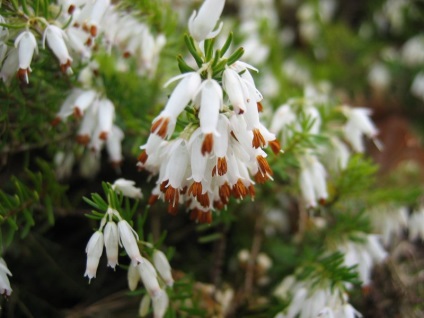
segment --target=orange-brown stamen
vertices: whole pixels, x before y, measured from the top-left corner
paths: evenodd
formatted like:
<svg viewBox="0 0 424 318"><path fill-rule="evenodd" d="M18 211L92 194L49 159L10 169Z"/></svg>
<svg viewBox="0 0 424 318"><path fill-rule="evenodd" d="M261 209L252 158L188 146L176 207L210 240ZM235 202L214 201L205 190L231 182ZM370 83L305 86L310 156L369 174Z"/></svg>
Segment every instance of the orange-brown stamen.
<svg viewBox="0 0 424 318"><path fill-rule="evenodd" d="M104 141L107 140L108 136L108 132L104 131L102 131L99 135L99 139L104 140Z"/></svg>
<svg viewBox="0 0 424 318"><path fill-rule="evenodd" d="M60 66L62 73L66 73L68 69L71 65L71 61L69 58L66 62L66 63L60 65Z"/></svg>
<svg viewBox="0 0 424 318"><path fill-rule="evenodd" d="M196 197L202 194L202 183L200 182L193 182L190 186L190 187L188 191L188 195L192 195Z"/></svg>
<svg viewBox="0 0 424 318"><path fill-rule="evenodd" d="M208 208L210 205L210 200L207 192L203 193L205 194L199 194L197 197L197 201L204 207Z"/></svg>
<svg viewBox="0 0 424 318"><path fill-rule="evenodd" d="M137 159L137 160L143 164L145 164L146 160L147 162L148 156L145 150L143 150L139 155Z"/></svg>
<svg viewBox="0 0 424 318"><path fill-rule="evenodd" d="M83 113L78 106L75 106L73 112L75 118L80 119L82 118L83 114Z"/></svg>
<svg viewBox="0 0 424 318"><path fill-rule="evenodd" d="M217 163L217 167L218 175L222 176L226 174L227 172L228 167L227 166L227 162L225 157L218 157Z"/></svg>
<svg viewBox="0 0 424 318"><path fill-rule="evenodd" d="M156 195L152 194L152 196L151 194L148 200L148 205L150 206L156 203L159 197L160 196Z"/></svg>
<svg viewBox="0 0 424 318"><path fill-rule="evenodd" d="M173 207L176 207L179 201L179 193L178 189L173 188L172 186L168 186L165 192L165 201L169 202Z"/></svg>
<svg viewBox="0 0 424 318"><path fill-rule="evenodd" d="M255 195L255 189L253 184L250 184L248 188L249 194L251 198L252 201L254 201Z"/></svg>
<svg viewBox="0 0 424 318"><path fill-rule="evenodd" d="M169 118L167 117L164 118L162 117L153 122L151 129L151 133L155 133L164 139L166 136L169 122Z"/></svg>
<svg viewBox="0 0 424 318"><path fill-rule="evenodd" d="M160 185L160 191L164 193L166 190L169 180L167 180L163 181Z"/></svg>
<svg viewBox="0 0 424 318"><path fill-rule="evenodd" d="M277 155L281 150L281 146L278 140L276 139L268 142L274 154Z"/></svg>
<svg viewBox="0 0 424 318"><path fill-rule="evenodd" d="M201 223L206 223L210 224L212 221L212 215L211 211L205 211L207 212L200 211L200 214L198 220Z"/></svg>
<svg viewBox="0 0 424 318"><path fill-rule="evenodd" d="M261 102L257 102L257 106L258 112L263 112L263 106Z"/></svg>
<svg viewBox="0 0 424 318"><path fill-rule="evenodd" d="M237 141L238 141L238 140L234 132L235 131L231 131L230 133L233 138Z"/></svg>
<svg viewBox="0 0 424 318"><path fill-rule="evenodd" d="M131 55L132 54L128 51L127 51L123 53L123 57L126 59L130 57Z"/></svg>
<svg viewBox="0 0 424 318"><path fill-rule="evenodd" d="M241 179L238 179L237 183L233 186L232 191L233 194L235 198L240 199L241 199L247 195L247 189L245 185L243 183Z"/></svg>
<svg viewBox="0 0 424 318"><path fill-rule="evenodd" d="M266 145L265 139L264 138L260 132L259 129L253 129L253 134L252 145L254 148L258 148L263 147Z"/></svg>
<svg viewBox="0 0 424 318"><path fill-rule="evenodd" d="M172 206L170 203L168 206L168 213L174 216L178 213L178 206Z"/></svg>
<svg viewBox="0 0 424 318"><path fill-rule="evenodd" d="M21 82L23 82L27 83L28 81L28 79L29 69L25 69L19 68L18 73L17 71L17 76Z"/></svg>
<svg viewBox="0 0 424 318"><path fill-rule="evenodd" d="M85 146L88 145L91 139L89 135L87 134L83 134L85 135L77 135L76 138L76 142L80 144Z"/></svg>
<svg viewBox="0 0 424 318"><path fill-rule="evenodd" d="M231 188L229 184L227 183L225 183L219 187L219 196L223 204L227 204L229 200L229 198L231 194Z"/></svg>
<svg viewBox="0 0 424 318"><path fill-rule="evenodd" d="M97 27L93 25L90 27L90 32L91 36L96 37L97 33Z"/></svg>
<svg viewBox="0 0 424 318"><path fill-rule="evenodd" d="M202 144L201 151L202 155L204 156L207 154L212 152L213 142L214 142L213 138L213 134L211 133L207 134L206 133Z"/></svg>

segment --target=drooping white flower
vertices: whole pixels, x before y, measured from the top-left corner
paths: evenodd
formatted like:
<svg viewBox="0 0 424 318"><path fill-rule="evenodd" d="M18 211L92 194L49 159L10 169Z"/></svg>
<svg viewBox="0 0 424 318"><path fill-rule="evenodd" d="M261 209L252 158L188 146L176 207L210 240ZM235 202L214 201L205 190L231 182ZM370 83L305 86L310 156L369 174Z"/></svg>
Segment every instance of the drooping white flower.
<svg viewBox="0 0 424 318"><path fill-rule="evenodd" d="M148 315L150 306L151 300L150 296L147 294L145 295L144 295L141 301L139 306L139 310L138 313L140 317L145 317Z"/></svg>
<svg viewBox="0 0 424 318"><path fill-rule="evenodd" d="M128 255L131 259L133 263L142 263L143 261L137 242L138 240L138 236L134 229L132 228L126 220L120 220L118 223L118 227L120 242L125 249Z"/></svg>
<svg viewBox="0 0 424 318"><path fill-rule="evenodd" d="M28 30L21 32L16 38L14 45L18 49L19 59L19 67L18 74L19 78L27 83L29 82L28 75L31 70L30 66L34 53L38 53L38 49L37 42L33 33Z"/></svg>
<svg viewBox="0 0 424 318"><path fill-rule="evenodd" d="M107 140L106 141L106 147L109 157L109 159L113 166L119 166L121 163L123 159L122 152L122 146L121 144L124 137L124 133L123 132L118 126L114 125L112 126L111 132Z"/></svg>
<svg viewBox="0 0 424 318"><path fill-rule="evenodd" d="M87 258L86 271L84 276L88 276L89 280L96 277L96 273L100 258L102 254L104 241L103 234L101 231L96 231L91 237L86 247Z"/></svg>
<svg viewBox="0 0 424 318"><path fill-rule="evenodd" d="M326 200L328 196L327 190L326 179L326 170L320 162L315 155L307 154L300 159L301 170L299 180L300 188L307 207L316 207L317 203L317 200Z"/></svg>
<svg viewBox="0 0 424 318"><path fill-rule="evenodd" d="M141 199L143 196L140 188L135 187L135 181L129 180L122 178L116 180L115 181L112 186L112 189L116 191L120 192L125 196L132 198L139 199Z"/></svg>
<svg viewBox="0 0 424 318"><path fill-rule="evenodd" d="M12 274L7 266L6 261L2 258L0 258L0 294L3 295L10 296L12 292L12 289L9 281L8 276L12 276Z"/></svg>
<svg viewBox="0 0 424 318"><path fill-rule="evenodd" d="M172 276L171 267L165 255L162 251L158 250L155 250L153 256L153 262L157 270L167 285L172 287L174 281Z"/></svg>
<svg viewBox="0 0 424 318"><path fill-rule="evenodd" d="M389 71L385 65L380 63L375 63L377 64L373 64L368 74L368 81L373 88L380 91L384 91L385 90L389 87L391 80L390 72Z"/></svg>
<svg viewBox="0 0 424 318"><path fill-rule="evenodd" d="M46 40L48 45L58 59L60 63L61 69L63 73L72 74L71 64L72 60L65 43L65 39L67 39L67 35L63 30L56 26L49 24L45 30L43 36L43 47L44 49Z"/></svg>
<svg viewBox="0 0 424 318"><path fill-rule="evenodd" d="M228 96L233 107L238 114L243 114L246 110L246 105L249 99L249 95L246 83L242 81L240 75L234 70L228 67L223 71L222 81L223 87Z"/></svg>
<svg viewBox="0 0 424 318"><path fill-rule="evenodd" d="M9 84L11 79L12 79L19 67L19 57L17 48L13 48L8 51L8 52L5 59L4 58L3 64L0 71L0 78L7 84Z"/></svg>
<svg viewBox="0 0 424 318"><path fill-rule="evenodd" d="M153 121L152 125L151 132L155 133L164 139L165 137L170 136L173 132L175 127L176 119L182 111L183 111L190 101L194 99L196 93L197 93L201 83L201 76L196 72L191 72L182 75L183 79L177 85L171 95L164 109L157 118ZM180 75L174 78L177 79L182 77Z"/></svg>
<svg viewBox="0 0 424 318"><path fill-rule="evenodd" d="M143 262L138 265L137 266L142 281L147 291L152 299L154 299L158 296L159 296L161 289L157 278L157 274L155 269L151 263L146 259L143 258Z"/></svg>
<svg viewBox="0 0 424 318"><path fill-rule="evenodd" d="M169 304L169 298L165 290L160 290L156 296L152 299L153 307L154 318L163 318L165 314Z"/></svg>
<svg viewBox="0 0 424 318"><path fill-rule="evenodd" d="M354 108L347 106L343 106L342 109L343 114L347 117L347 121L344 128L344 133L345 137L349 142L353 148L356 152L364 152L365 148L363 141L363 135L368 136L366 137L373 139L377 137L378 131L376 127L370 118L371 110L366 108L358 107Z"/></svg>
<svg viewBox="0 0 424 318"><path fill-rule="evenodd" d="M118 228L115 222L111 221L108 221L104 229L104 241L108 262L108 266L109 266L115 269L115 268L118 263L118 253L119 235Z"/></svg>
<svg viewBox="0 0 424 318"><path fill-rule="evenodd" d="M220 17L223 10L225 4L225 0L205 0L200 8L198 14L195 10L189 20L188 25L189 31L192 37L198 42L211 38L215 37L220 31L222 27L222 23L215 32L213 30Z"/></svg>
<svg viewBox="0 0 424 318"><path fill-rule="evenodd" d="M112 129L115 113L115 108L112 102L108 99L104 98L105 99L101 99L98 103L98 122L100 133L99 138L103 140L107 140L108 136L110 133Z"/></svg>
<svg viewBox="0 0 424 318"><path fill-rule="evenodd" d="M128 266L127 276L128 286L130 290L130 291L134 291L136 289L139 282L141 278L140 279L140 274L137 266L134 266L134 264L130 264L129 268Z"/></svg>
<svg viewBox="0 0 424 318"><path fill-rule="evenodd" d="M402 49L402 60L409 66L416 66L424 63L424 36L420 35L417 35L408 40L403 46Z"/></svg>

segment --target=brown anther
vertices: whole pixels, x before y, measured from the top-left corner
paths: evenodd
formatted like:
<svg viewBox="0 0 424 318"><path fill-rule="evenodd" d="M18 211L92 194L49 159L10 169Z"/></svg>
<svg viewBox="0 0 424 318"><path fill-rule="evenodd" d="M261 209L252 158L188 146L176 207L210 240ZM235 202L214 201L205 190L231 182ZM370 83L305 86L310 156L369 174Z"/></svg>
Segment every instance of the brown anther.
<svg viewBox="0 0 424 318"><path fill-rule="evenodd" d="M68 69L68 67L69 69L71 65L71 61L69 58L66 62L66 63L60 65L60 66L62 73L67 73Z"/></svg>
<svg viewBox="0 0 424 318"><path fill-rule="evenodd" d="M85 46L90 47L92 45L93 41L91 37L88 37L85 43L84 42Z"/></svg>
<svg viewBox="0 0 424 318"><path fill-rule="evenodd" d="M212 221L212 215L211 211L205 211L207 212L200 211L200 215L199 219L198 219L200 223L206 223L210 224Z"/></svg>
<svg viewBox="0 0 424 318"><path fill-rule="evenodd" d="M257 102L257 106L258 112L263 112L263 106L261 102Z"/></svg>
<svg viewBox="0 0 424 318"><path fill-rule="evenodd" d="M221 210L225 208L225 204L222 201L218 200L220 201L216 200L218 201L214 201L213 205L215 209L220 210Z"/></svg>
<svg viewBox="0 0 424 318"><path fill-rule="evenodd" d="M131 55L132 54L128 51L126 51L123 53L123 57L126 59L130 57Z"/></svg>
<svg viewBox="0 0 424 318"><path fill-rule="evenodd" d="M27 84L29 83L28 77L29 71L29 69L25 69L19 68L18 73L17 71L17 76L21 82L23 82Z"/></svg>
<svg viewBox="0 0 424 318"><path fill-rule="evenodd" d="M73 26L76 28L79 28L80 26L81 25L77 22L75 22Z"/></svg>
<svg viewBox="0 0 424 318"><path fill-rule="evenodd" d="M213 144L214 140L213 139L213 134L211 133L207 134L206 134L203 141L201 149L201 152L203 156L212 152Z"/></svg>
<svg viewBox="0 0 424 318"><path fill-rule="evenodd" d="M273 174L272 170L269 165L265 157L259 155L256 157L259 169L263 174L268 174L266 175L272 176Z"/></svg>
<svg viewBox="0 0 424 318"><path fill-rule="evenodd" d="M218 157L217 162L217 167L218 175L222 176L226 174L227 172L228 167L227 166L227 162L225 157Z"/></svg>
<svg viewBox="0 0 424 318"><path fill-rule="evenodd" d="M179 193L178 189L176 189L169 185L166 190L165 193L165 201L170 202L168 203L174 207L175 207L178 205L179 199Z"/></svg>
<svg viewBox="0 0 424 318"><path fill-rule="evenodd" d="M212 170L212 177L214 177L215 176L217 171L217 167L215 165Z"/></svg>
<svg viewBox="0 0 424 318"><path fill-rule="evenodd" d="M103 141L107 140L108 136L108 132L104 131L102 131L99 135L99 139L101 140L105 140Z"/></svg>
<svg viewBox="0 0 424 318"><path fill-rule="evenodd" d="M150 195L149 199L148 200L148 205L151 206L156 203L159 197L158 195L152 195L154 194Z"/></svg>
<svg viewBox="0 0 424 318"><path fill-rule="evenodd" d="M90 135L86 134L82 135L77 135L76 138L76 142L80 144L85 146L89 144L90 140L91 140Z"/></svg>
<svg viewBox="0 0 424 318"><path fill-rule="evenodd" d="M230 133L233 138L237 141L239 141L236 136L234 132L235 131L231 131Z"/></svg>
<svg viewBox="0 0 424 318"><path fill-rule="evenodd" d="M151 129L151 133L155 133L159 136L164 139L166 136L168 128L169 120L169 118L168 117L162 118L164 117L160 117L160 118L153 122Z"/></svg>
<svg viewBox="0 0 424 318"><path fill-rule="evenodd" d="M238 112L238 115L242 115L244 112L244 110L240 108Z"/></svg>
<svg viewBox="0 0 424 318"><path fill-rule="evenodd" d="M278 140L276 139L274 140L268 142L268 143L272 150L275 155L277 155L281 150L281 146Z"/></svg>
<svg viewBox="0 0 424 318"><path fill-rule="evenodd" d="M249 194L251 198L252 201L254 201L255 195L255 188L253 184L250 184L248 188Z"/></svg>
<svg viewBox="0 0 424 318"><path fill-rule="evenodd" d="M51 121L51 125L54 127L58 125L62 120L60 117L56 117Z"/></svg>
<svg viewBox="0 0 424 318"><path fill-rule="evenodd" d="M192 196L196 197L202 194L202 183L200 182L193 182L188 190L188 195L192 195Z"/></svg>
<svg viewBox="0 0 424 318"><path fill-rule="evenodd" d="M253 129L253 134L252 145L254 148L258 148L263 147L266 145L265 139L264 138L260 132L259 129Z"/></svg>
<svg viewBox="0 0 424 318"><path fill-rule="evenodd" d="M145 150L143 150L139 155L137 159L137 160L143 164L145 164L146 160L147 162L148 156Z"/></svg>
<svg viewBox="0 0 424 318"><path fill-rule="evenodd" d="M169 180L167 180L163 181L160 185L160 190L161 192L165 192L166 189L168 184Z"/></svg>
<svg viewBox="0 0 424 318"><path fill-rule="evenodd" d="M210 200L207 192L203 193L202 195L202 193L197 196L197 200L203 207L208 208L210 205Z"/></svg>
<svg viewBox="0 0 424 318"><path fill-rule="evenodd" d="M199 217L199 213L201 213L201 211L197 209L193 209L192 211L191 209L190 215L189 217L191 221L197 221Z"/></svg>
<svg viewBox="0 0 424 318"><path fill-rule="evenodd" d="M227 182L225 183L219 187L219 196L224 205L228 203L230 195L231 195L231 188L230 186Z"/></svg>
<svg viewBox="0 0 424 318"><path fill-rule="evenodd" d="M188 188L189 187L185 186L181 189L180 190L180 194L182 194L183 195L187 193Z"/></svg>
<svg viewBox="0 0 424 318"><path fill-rule="evenodd" d="M255 175L254 178L255 178L255 182L260 183L258 184L262 184L265 183L268 179L269 181L269 176L260 172L259 170Z"/></svg>
<svg viewBox="0 0 424 318"><path fill-rule="evenodd" d="M237 183L234 186L233 184L232 192L235 198L240 199L244 198L247 194L247 189L245 185L243 183L241 179L238 179Z"/></svg>
<svg viewBox="0 0 424 318"><path fill-rule="evenodd" d="M83 114L83 112L78 108L80 107L76 106L75 105L73 113L75 118L80 119L82 118Z"/></svg>
<svg viewBox="0 0 424 318"><path fill-rule="evenodd" d="M71 4L69 7L67 13L68 11L68 14L72 15L76 7L74 6L76 5Z"/></svg>
<svg viewBox="0 0 424 318"><path fill-rule="evenodd" d="M93 24L90 28L90 33L92 37L96 37L97 35L97 27L94 25Z"/></svg>

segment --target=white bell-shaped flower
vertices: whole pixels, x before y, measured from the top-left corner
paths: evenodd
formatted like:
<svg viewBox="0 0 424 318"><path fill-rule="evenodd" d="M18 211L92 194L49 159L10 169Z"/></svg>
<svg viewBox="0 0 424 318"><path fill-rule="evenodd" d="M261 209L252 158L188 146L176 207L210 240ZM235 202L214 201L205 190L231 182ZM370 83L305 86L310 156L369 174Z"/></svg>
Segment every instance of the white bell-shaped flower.
<svg viewBox="0 0 424 318"><path fill-rule="evenodd" d="M18 49L19 59L19 67L18 74L19 78L27 83L29 82L28 75L31 70L30 66L34 53L38 53L38 49L37 42L33 33L27 30L18 35L15 41L14 46Z"/></svg>
<svg viewBox="0 0 424 318"><path fill-rule="evenodd" d="M62 72L65 73L72 74L71 64L72 60L65 43L65 39L67 39L67 35L63 30L56 26L49 24L45 30L43 36L43 47L45 47L46 40L48 45L58 59L59 60Z"/></svg>
<svg viewBox="0 0 424 318"><path fill-rule="evenodd" d="M108 262L108 266L109 266L115 269L115 268L118 263L118 255L119 235L118 228L115 222L111 221L108 221L104 229L104 241Z"/></svg>
<svg viewBox="0 0 424 318"><path fill-rule="evenodd" d="M171 268L167 258L163 252L159 250L155 250L153 254L153 262L156 268L160 275L168 286L172 286L174 282L172 275Z"/></svg>
<svg viewBox="0 0 424 318"><path fill-rule="evenodd" d="M102 255L104 242L103 233L100 231L96 231L91 237L86 247L87 258L86 271L84 276L88 276L89 280L96 277L96 273L101 255Z"/></svg>
<svg viewBox="0 0 424 318"><path fill-rule="evenodd" d="M6 263L4 259L0 257L0 294L3 295L10 296L12 292L12 289L9 281L8 276L12 276L12 274L8 268Z"/></svg>
<svg viewBox="0 0 424 318"><path fill-rule="evenodd" d="M119 239L120 237L121 246L123 246L126 251L128 255L134 263L142 263L143 259L140 252L137 241L139 239L137 234L133 228L129 224L126 220L120 220L118 223Z"/></svg>
<svg viewBox="0 0 424 318"><path fill-rule="evenodd" d="M129 180L122 178L120 178L115 181L112 186L112 189L118 192L121 192L122 194L123 195L131 198L140 199L143 197L142 193L140 188L135 187L135 181Z"/></svg>
<svg viewBox="0 0 424 318"><path fill-rule="evenodd" d="M203 4L200 8L198 14L195 10L189 20L188 25L189 31L192 37L198 42L211 38L215 37L220 31L222 27L222 22L216 31L213 31L222 13L225 4L225 0L205 0Z"/></svg>

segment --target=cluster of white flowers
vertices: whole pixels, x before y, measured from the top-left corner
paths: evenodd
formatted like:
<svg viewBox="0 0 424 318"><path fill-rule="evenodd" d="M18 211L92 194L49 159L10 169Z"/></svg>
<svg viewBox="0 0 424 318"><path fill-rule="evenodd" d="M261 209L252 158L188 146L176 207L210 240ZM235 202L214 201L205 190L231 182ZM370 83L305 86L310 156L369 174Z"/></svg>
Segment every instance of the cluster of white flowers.
<svg viewBox="0 0 424 318"><path fill-rule="evenodd" d="M382 240L385 246L389 246L397 238L399 238L403 231L407 228L408 224L408 212L407 208L403 206L387 205L377 206L367 211L369 216L370 216L371 222L376 232L382 236Z"/></svg>
<svg viewBox="0 0 424 318"><path fill-rule="evenodd" d="M132 291L136 289L139 281L142 281L148 293L142 300L140 306L140 316L146 316L151 299L153 303L154 316L159 318L164 317L169 301L165 286L172 287L174 282L172 275L172 269L164 253L156 249L153 249L152 263L147 259L141 255L139 243L154 248L150 243L140 241L138 235L128 222L122 218L119 212L113 208L109 207L101 221L99 229L91 236L86 248L87 258L87 262L85 275L90 279L95 278L100 259L105 247L108 263L107 265L114 269L118 263L119 245L123 246L131 261L128 271L128 279L129 289ZM141 189L134 186L136 182L122 178L115 181L112 187L113 190L127 197L138 199L142 197Z"/></svg>
<svg viewBox="0 0 424 318"><path fill-rule="evenodd" d="M331 126L322 127L322 121L319 107L329 103L327 95L321 93L312 86L307 86L305 90L305 96L300 105L298 100L293 99L278 108L273 115L269 130L279 136L282 145L286 145L296 132L302 132L301 117L309 119L310 124L307 133L314 135L322 135L327 137L330 142L320 145L314 150L308 148L296 155L300 165L299 184L305 203L307 207L316 207L318 201L325 201L328 197L326 181L327 171L320 159L327 164L327 168L338 171L346 168L352 151L362 153L365 149L363 137L366 136L372 139L378 144L376 139L378 131L370 118L371 110L360 107L351 107L346 105L336 108L346 119L345 123Z"/></svg>
<svg viewBox="0 0 424 318"><path fill-rule="evenodd" d="M388 254L381 244L378 235L371 234L367 235L360 232L359 236L363 242L355 242L350 240L339 245L338 250L343 253L344 261L344 265L347 267L357 266L356 269L363 286L368 286L371 281L371 271L376 264L379 264L385 260Z"/></svg>
<svg viewBox="0 0 424 318"><path fill-rule="evenodd" d="M121 49L124 57L135 56L139 68L139 72L143 74L147 72L150 75L154 73L158 62L158 56L165 43L165 38L161 34L155 39L146 25L138 21L131 15L121 11L108 0L87 1L83 0L60 0L57 4L53 4L49 9L57 15L54 21L47 21L43 16L28 16L26 28L15 34L14 48L7 48L5 43L9 38L9 33L7 29L0 30L0 63L4 60L0 73L1 78L5 81L9 81L16 71L20 80L29 83L30 66L34 55L38 53L39 40L41 40L43 49L47 45L59 61L61 70L65 73L72 74L71 64L74 58L80 58L84 63L90 59L94 51L98 50L101 44L105 45L108 52L113 46ZM5 19L1 17L1 23L8 23ZM41 39L36 40L41 34Z"/></svg>
<svg viewBox="0 0 424 318"><path fill-rule="evenodd" d="M121 142L125 135L118 126L114 125L115 113L115 105L108 99L92 89L83 89L75 88L70 93L63 103L52 124L54 126L60 122L65 120L72 115L78 119L82 119L77 135L76 140L79 144L86 146L98 157L105 144L112 164L116 166L120 164L122 160L121 146Z"/></svg>
<svg viewBox="0 0 424 318"><path fill-rule="evenodd" d="M342 290L336 286L331 287L318 285L313 287L309 282L299 281L293 276L287 276L277 288L274 292L275 296L283 300L291 299L289 306L282 312L276 315L275 318L313 317L328 318L332 317L345 318L363 317L348 301L348 295Z"/></svg>
<svg viewBox="0 0 424 318"><path fill-rule="evenodd" d="M231 195L240 200L249 195L253 198L255 182L261 183L272 178L272 171L266 159L267 154L261 149L269 145L276 154L280 151L280 146L274 135L263 126L259 119L262 96L256 87L250 72L254 68L240 61L225 66L220 79L213 79L212 61L203 64L197 71L188 72L172 79L168 82L180 79L163 110L153 121L150 135L139 157L139 167L159 176L150 200L151 204L161 196L169 205L169 213L177 213L178 203L186 203L191 212L191 218L200 222L211 222L212 216L211 211L215 208L219 209L227 204ZM216 35L222 25L215 32L213 30L221 14L225 1L217 1L205 0L198 13L194 12L189 21L189 32L198 43ZM184 127L183 131L177 134L175 130L178 118L189 105L197 118ZM208 75L203 79L201 73ZM255 181L250 178L254 176Z"/></svg>

